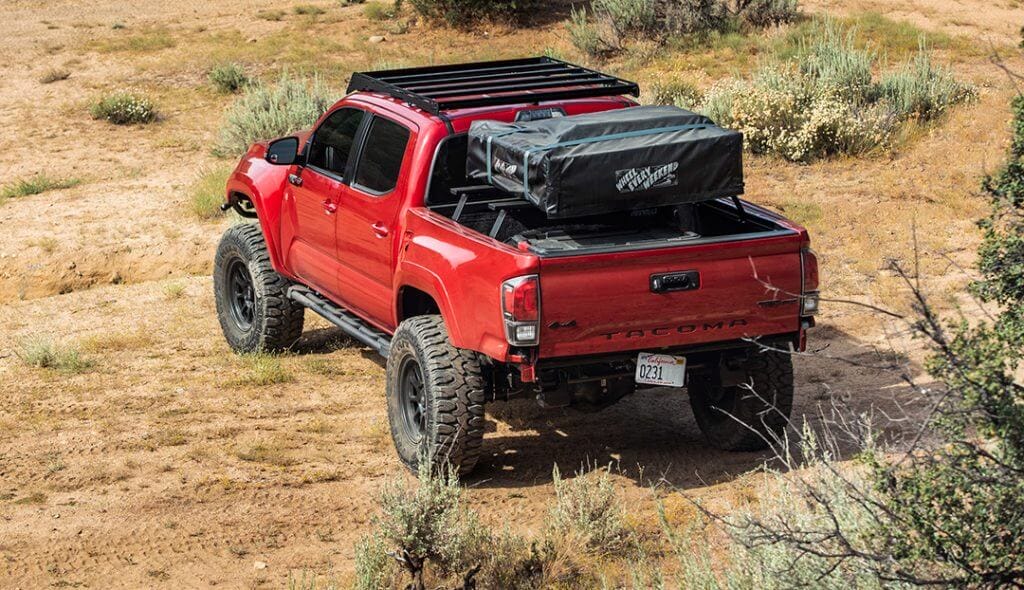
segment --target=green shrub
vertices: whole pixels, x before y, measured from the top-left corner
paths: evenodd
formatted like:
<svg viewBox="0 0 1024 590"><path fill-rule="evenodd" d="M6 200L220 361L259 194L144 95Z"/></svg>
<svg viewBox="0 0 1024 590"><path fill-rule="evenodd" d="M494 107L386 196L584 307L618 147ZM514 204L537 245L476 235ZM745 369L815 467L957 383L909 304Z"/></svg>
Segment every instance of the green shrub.
<svg viewBox="0 0 1024 590"><path fill-rule="evenodd" d="M77 178L56 178L43 173L38 173L33 176L12 182L0 189L0 203L12 198L36 195L47 191L71 188L80 184L81 180Z"/></svg>
<svg viewBox="0 0 1024 590"><path fill-rule="evenodd" d="M461 504L462 492L454 473L433 474L430 470L429 461L422 461L417 485L411 487L402 480L391 481L383 488L380 498L382 514L376 522L380 535L403 561L403 565L415 581L422 579L424 569L431 561L444 571L455 560L465 545L461 538L469 515Z"/></svg>
<svg viewBox="0 0 1024 590"><path fill-rule="evenodd" d="M551 511L550 527L557 535L570 535L584 546L599 553L611 553L623 548L628 539L629 534L624 524L624 513L613 482L607 470L599 470L586 475L580 473L571 480L563 480L556 465L553 470L553 483L557 500Z"/></svg>
<svg viewBox="0 0 1024 590"><path fill-rule="evenodd" d="M975 89L956 80L951 71L933 64L929 53L923 46L917 56L897 70L882 77L879 87L879 94L891 107L898 117L907 119L932 120L954 105L975 98Z"/></svg>
<svg viewBox="0 0 1024 590"><path fill-rule="evenodd" d="M320 78L305 80L292 77L285 73L273 86L257 83L247 86L243 94L228 110L221 130L217 153L224 155L236 155L242 153L255 141L273 139L311 126L334 102L331 94Z"/></svg>
<svg viewBox="0 0 1024 590"><path fill-rule="evenodd" d="M212 68L208 75L209 80L218 91L225 94L238 92L251 82L246 73L244 67L235 63L227 63L218 65Z"/></svg>
<svg viewBox="0 0 1024 590"><path fill-rule="evenodd" d="M733 18L724 0L666 0L662 2L663 15L662 20L663 25L662 34L666 36L675 35L703 37L712 33L726 30L733 25Z"/></svg>
<svg viewBox="0 0 1024 590"><path fill-rule="evenodd" d="M872 70L875 60L874 53L856 48L854 42L854 31L843 32L835 23L828 22L821 26L816 27L810 38L802 40L797 58L797 63L801 73L815 87L827 89L845 100L858 104L869 102L873 99Z"/></svg>
<svg viewBox="0 0 1024 590"><path fill-rule="evenodd" d="M428 461L423 461L415 485L398 478L386 484L380 494L381 514L374 519L375 529L357 544L355 557L356 565L355 587L360 590L376 590L399 587L399 566L405 569L406 577L412 577L411 588L419 588L428 567L433 579L459 582L461 588L468 578L480 588L537 588L551 552L528 546L526 540L507 529L493 533L465 503L456 474L448 469L437 475L429 470Z"/></svg>
<svg viewBox="0 0 1024 590"><path fill-rule="evenodd" d="M146 97L131 92L123 91L102 98L91 107L90 113L94 119L104 119L114 124L120 125L139 124L149 123L156 120L157 112L152 102Z"/></svg>
<svg viewBox="0 0 1024 590"><path fill-rule="evenodd" d="M611 53L615 50L615 46L607 40L600 30L600 25L593 22L586 8L573 8L570 15L570 19L566 26L571 42L580 52L589 57L596 58L602 57Z"/></svg>
<svg viewBox="0 0 1024 590"><path fill-rule="evenodd" d="M225 201L225 186L233 168L229 166L220 166L203 172L190 188L189 202L192 214L197 218L204 221L220 218L222 214L220 207Z"/></svg>
<svg viewBox="0 0 1024 590"><path fill-rule="evenodd" d="M410 0L413 9L429 21L459 28L467 27L484 20L521 21L535 10L543 8L544 4L536 0Z"/></svg>
<svg viewBox="0 0 1024 590"><path fill-rule="evenodd" d="M604 16L620 42L630 36L653 32L658 24L658 16L656 4L656 0L595 0L591 5L594 13Z"/></svg>
<svg viewBox="0 0 1024 590"><path fill-rule="evenodd" d="M377 21L387 20L395 17L396 13L393 8L386 5L380 2L369 2L364 5L363 12L364 16L371 20L379 20Z"/></svg>
<svg viewBox="0 0 1024 590"><path fill-rule="evenodd" d="M388 546L379 535L375 536L370 535L363 538L355 545L355 580L353 584L353 590L386 590L391 587L391 583L396 573L396 562L387 554Z"/></svg>
<svg viewBox="0 0 1024 590"><path fill-rule="evenodd" d="M778 25L795 21L800 16L799 0L736 0L739 18L747 25L760 28Z"/></svg>
<svg viewBox="0 0 1024 590"><path fill-rule="evenodd" d="M792 21L800 15L797 0L596 0L591 3L589 13L578 11L567 25L575 46L582 52L590 56L600 56L623 48L630 39L653 39L663 42L674 37L705 39L713 35L748 28L766 27Z"/></svg>
<svg viewBox="0 0 1024 590"><path fill-rule="evenodd" d="M692 110L698 106L701 102L703 95L694 85L687 81L675 79L660 80L652 84L647 94L647 103L655 105L670 105Z"/></svg>
<svg viewBox="0 0 1024 590"><path fill-rule="evenodd" d="M298 15L317 16L325 13L326 11L322 8L318 6L307 4L301 4L293 7L293 12Z"/></svg>

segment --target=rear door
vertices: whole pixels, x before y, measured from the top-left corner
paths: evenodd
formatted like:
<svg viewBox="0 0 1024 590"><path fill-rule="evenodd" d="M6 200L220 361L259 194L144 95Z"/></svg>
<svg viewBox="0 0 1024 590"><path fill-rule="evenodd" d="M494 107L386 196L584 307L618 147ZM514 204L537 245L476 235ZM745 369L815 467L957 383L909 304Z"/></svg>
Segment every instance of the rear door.
<svg viewBox="0 0 1024 590"><path fill-rule="evenodd" d="M794 332L798 329L801 280L800 239L799 234L667 249L540 259L541 317L540 357L544 358L583 355L622 351L645 350ZM659 283L652 286L652 278L659 278Z"/></svg>

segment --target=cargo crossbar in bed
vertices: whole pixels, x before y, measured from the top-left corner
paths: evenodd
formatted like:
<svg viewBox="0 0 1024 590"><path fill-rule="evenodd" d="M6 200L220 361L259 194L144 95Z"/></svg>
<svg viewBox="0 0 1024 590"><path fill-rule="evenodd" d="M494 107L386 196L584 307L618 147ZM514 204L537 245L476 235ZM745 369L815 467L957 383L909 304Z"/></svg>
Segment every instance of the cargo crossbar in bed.
<svg viewBox="0 0 1024 590"><path fill-rule="evenodd" d="M436 115L446 110L464 108L583 98L626 95L639 96L638 84L546 56L521 59L355 73L352 77L348 89L349 93L356 91L380 92L396 98Z"/></svg>

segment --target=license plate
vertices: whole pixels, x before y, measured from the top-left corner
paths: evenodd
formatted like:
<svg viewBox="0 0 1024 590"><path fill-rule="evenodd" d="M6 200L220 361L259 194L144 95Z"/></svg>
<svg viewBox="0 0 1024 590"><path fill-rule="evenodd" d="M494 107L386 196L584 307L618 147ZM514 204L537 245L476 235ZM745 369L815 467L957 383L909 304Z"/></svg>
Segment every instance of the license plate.
<svg viewBox="0 0 1024 590"><path fill-rule="evenodd" d="M639 353L637 363L635 378L636 383L652 385L675 387L682 387L685 385L686 357L661 354L645 353Z"/></svg>

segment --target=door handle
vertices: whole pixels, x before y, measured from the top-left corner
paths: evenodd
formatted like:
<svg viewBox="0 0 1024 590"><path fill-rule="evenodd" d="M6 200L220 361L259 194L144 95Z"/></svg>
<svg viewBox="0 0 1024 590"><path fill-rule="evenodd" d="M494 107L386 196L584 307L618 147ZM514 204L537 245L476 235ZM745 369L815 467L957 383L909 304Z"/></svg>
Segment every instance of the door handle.
<svg viewBox="0 0 1024 590"><path fill-rule="evenodd" d="M325 213L329 215L333 214L337 211L338 207L337 203L329 199L325 199L322 203Z"/></svg>
<svg viewBox="0 0 1024 590"><path fill-rule="evenodd" d="M374 232L378 238L383 238L388 236L389 232L388 228L381 223L382 222L378 222L371 225Z"/></svg>

